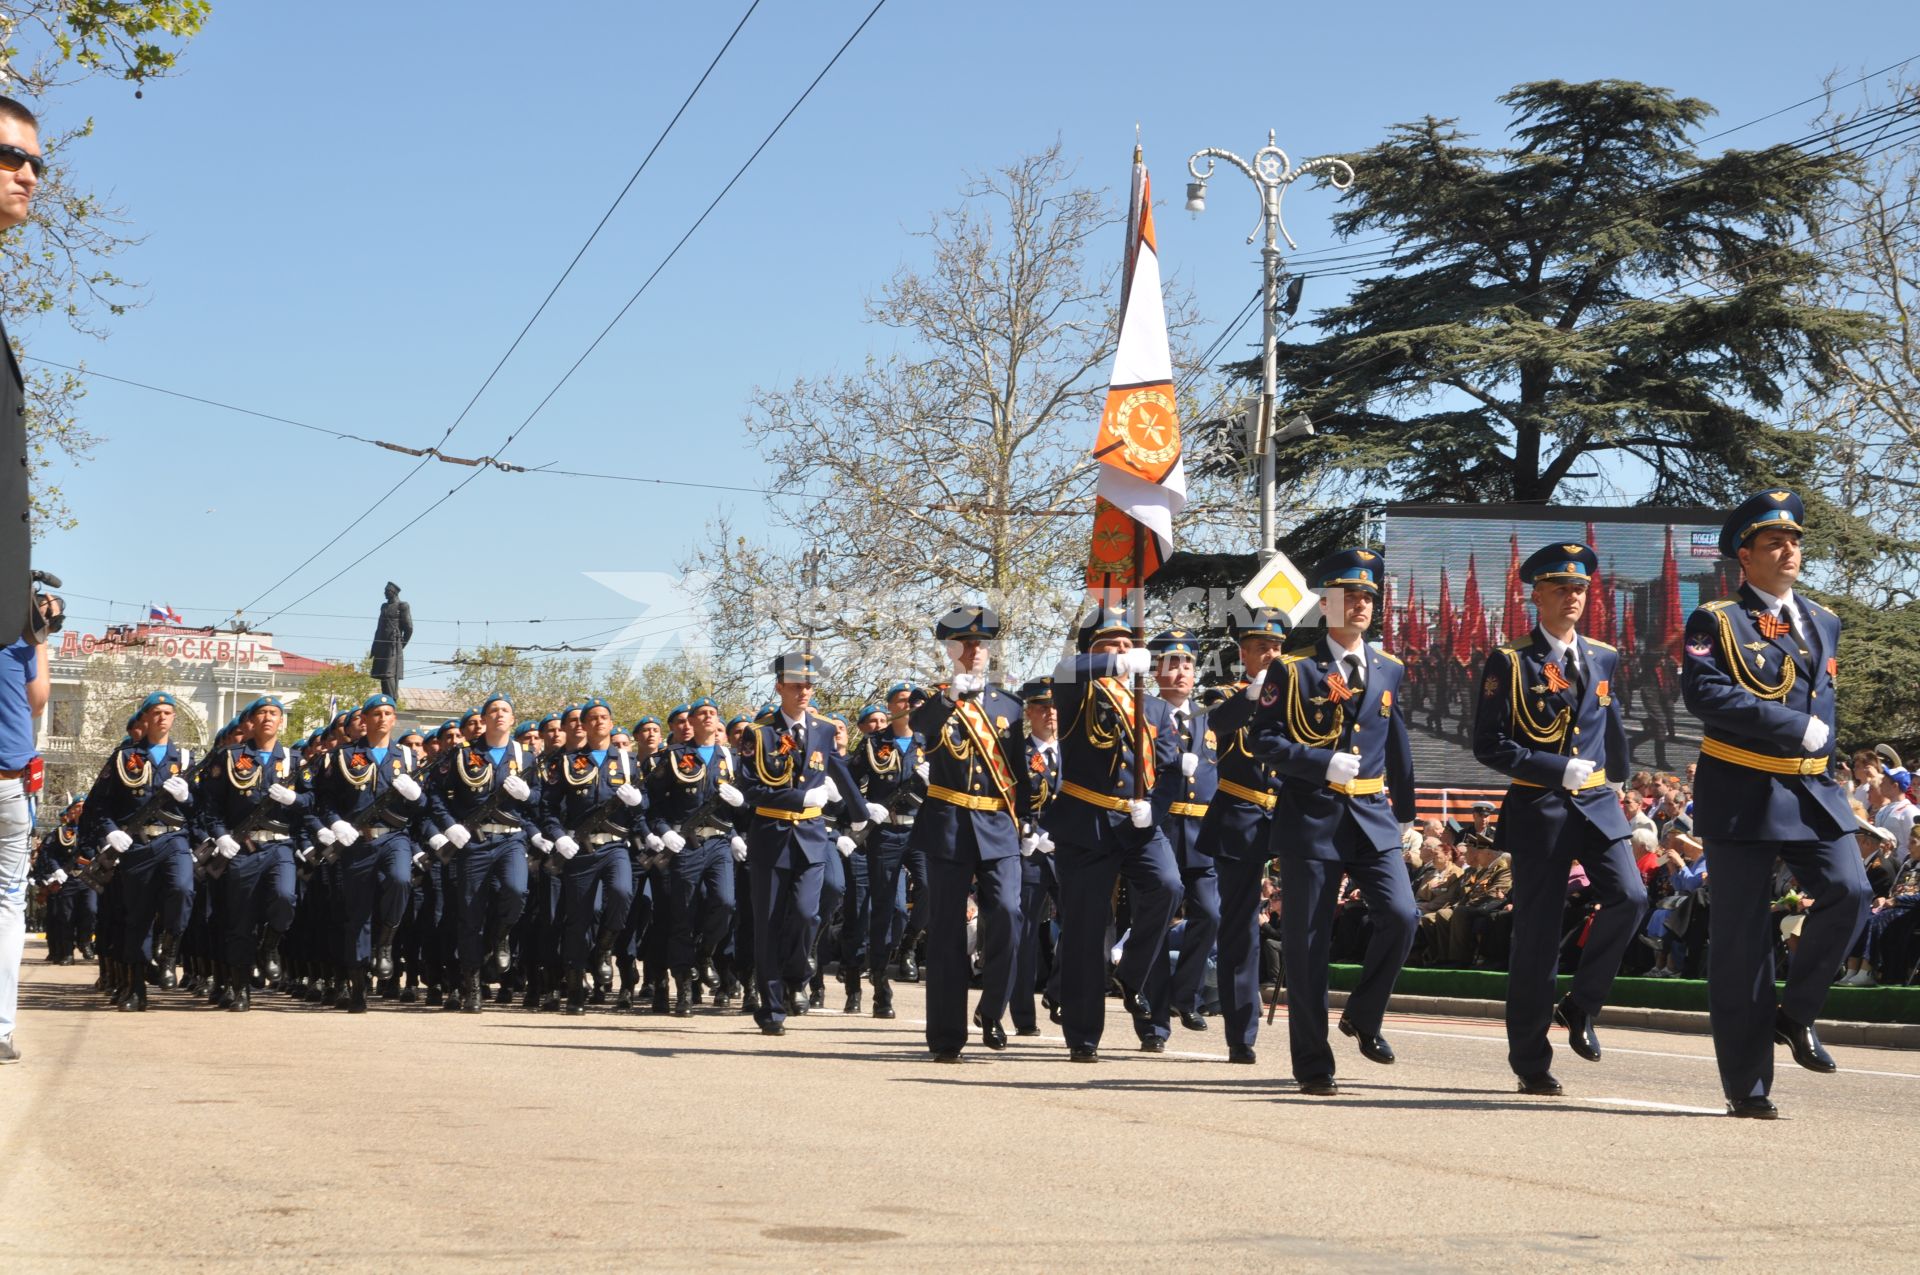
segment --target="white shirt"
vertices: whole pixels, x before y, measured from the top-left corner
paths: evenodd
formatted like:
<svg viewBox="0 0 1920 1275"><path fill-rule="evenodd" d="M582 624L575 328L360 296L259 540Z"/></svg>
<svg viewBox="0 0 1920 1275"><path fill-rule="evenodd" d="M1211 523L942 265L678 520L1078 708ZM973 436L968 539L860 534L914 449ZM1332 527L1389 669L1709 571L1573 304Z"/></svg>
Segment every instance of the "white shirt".
<svg viewBox="0 0 1920 1275"><path fill-rule="evenodd" d="M1807 632L1804 614L1795 601L1790 588L1783 595L1775 596L1753 585L1749 581L1748 586L1771 615L1779 617L1784 608L1787 613L1786 618L1797 626L1803 634Z"/></svg>
<svg viewBox="0 0 1920 1275"><path fill-rule="evenodd" d="M1904 798L1886 803L1873 816L1873 824L1893 834L1894 844L1889 848L1891 861L1897 866L1907 858L1910 839L1916 818L1920 816L1920 810L1910 800Z"/></svg>
<svg viewBox="0 0 1920 1275"><path fill-rule="evenodd" d="M1337 665L1337 670L1345 681L1357 677L1363 685L1367 676L1368 658L1367 648L1364 638L1350 648L1345 647L1329 632L1325 639L1327 646ZM1354 663L1349 661L1357 662L1357 674Z"/></svg>
<svg viewBox="0 0 1920 1275"><path fill-rule="evenodd" d="M1576 670L1585 671L1586 661L1579 648L1577 630L1571 641L1564 642L1542 627L1540 631L1543 638L1548 645L1551 657L1562 669L1570 672Z"/></svg>

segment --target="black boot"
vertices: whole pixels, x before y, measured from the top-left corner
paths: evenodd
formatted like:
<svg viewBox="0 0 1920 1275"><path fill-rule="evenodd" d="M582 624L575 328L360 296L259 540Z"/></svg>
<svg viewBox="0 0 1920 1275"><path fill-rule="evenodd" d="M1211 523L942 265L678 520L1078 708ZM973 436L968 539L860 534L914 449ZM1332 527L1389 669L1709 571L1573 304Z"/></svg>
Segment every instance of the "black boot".
<svg viewBox="0 0 1920 1275"><path fill-rule="evenodd" d="M651 1012L664 1015L670 1013L670 993L665 977L653 986L651 1000Z"/></svg>
<svg viewBox="0 0 1920 1275"><path fill-rule="evenodd" d="M239 980L233 990L233 997L232 1002L228 1007L231 1012L248 1012L251 1007L251 988L249 980Z"/></svg>
<svg viewBox="0 0 1920 1275"><path fill-rule="evenodd" d="M568 989L564 1012L571 1016L580 1016L586 1014L587 1002L586 973L582 970L570 970L567 975Z"/></svg>
<svg viewBox="0 0 1920 1275"><path fill-rule="evenodd" d="M278 956L281 932L270 925L263 928L260 938L256 962L262 976L267 982L272 982L280 978L281 968Z"/></svg>
<svg viewBox="0 0 1920 1275"><path fill-rule="evenodd" d="M676 994L671 1013L676 1017L691 1017L691 1000L693 977L690 970L675 971Z"/></svg>
<svg viewBox="0 0 1920 1275"><path fill-rule="evenodd" d="M535 968L527 972L526 988L522 1001L522 1009L537 1011L541 1005L543 987L545 982L545 973L543 969Z"/></svg>
<svg viewBox="0 0 1920 1275"><path fill-rule="evenodd" d="M392 925L382 924L375 931L371 972L374 977L381 979L391 978L395 972L393 945L396 927Z"/></svg>
<svg viewBox="0 0 1920 1275"><path fill-rule="evenodd" d="M510 933L505 927L495 926L489 932L486 945L488 954L486 961L487 972L503 977L509 972L511 965Z"/></svg>
<svg viewBox="0 0 1920 1275"><path fill-rule="evenodd" d="M480 970L470 968L463 973L460 1008L466 1013L479 1014L483 1011L484 993Z"/></svg>
<svg viewBox="0 0 1920 1275"><path fill-rule="evenodd" d="M873 978L874 992L872 1015L877 1019L892 1019L896 1017L890 981L882 976Z"/></svg>
<svg viewBox="0 0 1920 1275"><path fill-rule="evenodd" d="M612 986L614 981L614 965L612 957L612 950L616 936L604 930L598 936L594 951L594 963L593 968L596 985L603 991Z"/></svg>
<svg viewBox="0 0 1920 1275"><path fill-rule="evenodd" d="M760 998L757 983L750 979L744 984L741 999L741 1014L756 1015L760 1012Z"/></svg>
<svg viewBox="0 0 1920 1275"><path fill-rule="evenodd" d="M350 976L344 1006L350 1013L361 1014L368 1012L368 994L370 979L367 968L363 966L355 969Z"/></svg>
<svg viewBox="0 0 1920 1275"><path fill-rule="evenodd" d="M177 948L177 936L170 931L162 930L156 939L154 960L158 973L158 985L164 989L173 989L177 984L175 953Z"/></svg>
<svg viewBox="0 0 1920 1275"><path fill-rule="evenodd" d="M825 981L817 976L810 984L806 1004L809 1009L824 1008L825 1000Z"/></svg>
<svg viewBox="0 0 1920 1275"><path fill-rule="evenodd" d="M863 1007L862 985L856 977L845 982L846 998L842 1013L852 1015L861 1014Z"/></svg>
<svg viewBox="0 0 1920 1275"><path fill-rule="evenodd" d="M620 981L620 989L615 1002L615 1009L624 1011L634 1009L634 989L639 977L636 964L631 958L621 957L617 963L617 970Z"/></svg>
<svg viewBox="0 0 1920 1275"><path fill-rule="evenodd" d="M903 951L901 956L902 976L904 982L916 983L920 981L920 972L915 951L914 945L910 942Z"/></svg>

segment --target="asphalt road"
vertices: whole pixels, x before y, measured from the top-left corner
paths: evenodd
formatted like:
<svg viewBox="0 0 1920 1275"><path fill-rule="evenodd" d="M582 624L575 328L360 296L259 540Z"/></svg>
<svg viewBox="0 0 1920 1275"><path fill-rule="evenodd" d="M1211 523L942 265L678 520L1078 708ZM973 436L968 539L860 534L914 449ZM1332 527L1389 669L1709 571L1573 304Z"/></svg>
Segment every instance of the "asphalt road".
<svg viewBox="0 0 1920 1275"><path fill-rule="evenodd" d="M1564 1099L1529 1099L1514 1093L1498 1023L1425 1017L1389 1020L1400 1063L1373 1067L1340 1041L1341 1095L1300 1098L1287 1077L1283 1023L1267 1031L1256 1067L1227 1066L1219 1034L1179 1031L1167 1055L1138 1055L1122 1011L1111 1009L1102 1063L1075 1067L1053 1031L994 1055L975 1045L959 1067L931 1063L919 1035L919 989L901 986L897 1021L813 1014L770 1041L741 1016L707 1009L689 1020L593 1012L582 1020L496 1008L478 1017L392 1005L358 1017L263 996L247 1017L193 1007L178 993L156 994L146 1015L111 1013L87 987L91 970L39 964L36 940L24 975L20 1065L0 1069L0 1258L6 1272L197 1269L1053 1269L1562 1269L1603 1265L1914 1270L1920 1263L1920 1210L1908 1207L1920 1124L1920 1054L1838 1047L1839 1076L1811 1076L1783 1057L1775 1093L1786 1118L1769 1124L1724 1117L1706 1038L1605 1028L1606 1061L1589 1066L1560 1051Z"/></svg>

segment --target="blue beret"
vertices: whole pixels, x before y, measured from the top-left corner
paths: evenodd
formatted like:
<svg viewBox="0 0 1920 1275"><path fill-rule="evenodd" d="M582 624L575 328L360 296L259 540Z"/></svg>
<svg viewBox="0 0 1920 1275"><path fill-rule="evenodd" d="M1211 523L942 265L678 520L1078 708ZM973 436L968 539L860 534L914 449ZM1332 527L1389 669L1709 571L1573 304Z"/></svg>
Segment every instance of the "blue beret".
<svg viewBox="0 0 1920 1275"><path fill-rule="evenodd" d="M633 732L636 736L645 725L652 724L656 726L661 726L659 719L650 714L642 716L634 725Z"/></svg>
<svg viewBox="0 0 1920 1275"><path fill-rule="evenodd" d="M746 714L737 714L726 722L726 729L730 731L737 725L745 723L750 723L751 719Z"/></svg>
<svg viewBox="0 0 1920 1275"><path fill-rule="evenodd" d="M679 717L684 716L690 711L687 704L683 703L674 706L668 711L667 720L670 724L675 719Z"/></svg>
<svg viewBox="0 0 1920 1275"><path fill-rule="evenodd" d="M155 691L148 695L142 702L136 712L136 717L157 706L177 707L177 701L170 693L163 691Z"/></svg>
<svg viewBox="0 0 1920 1275"><path fill-rule="evenodd" d="M526 735L531 735L537 732L539 726L533 720L519 723L512 732L512 738L519 738Z"/></svg>
<svg viewBox="0 0 1920 1275"><path fill-rule="evenodd" d="M1753 495L1732 511L1722 529L1719 545L1722 555L1729 558L1737 558L1738 551L1751 536L1762 530L1779 528L1802 533L1805 529L1805 514L1803 502L1794 492L1776 489Z"/></svg>
<svg viewBox="0 0 1920 1275"><path fill-rule="evenodd" d="M591 697L577 705L579 713L584 717L587 712L595 708L606 709L611 717L611 707L605 700L599 697Z"/></svg>
<svg viewBox="0 0 1920 1275"><path fill-rule="evenodd" d="M718 706L712 698L707 696L700 696L687 705L686 711L690 714L703 708L713 708L718 713Z"/></svg>
<svg viewBox="0 0 1920 1275"><path fill-rule="evenodd" d="M462 726L469 720L476 719L482 716L482 710L478 707L470 707L462 713L455 725Z"/></svg>
<svg viewBox="0 0 1920 1275"><path fill-rule="evenodd" d="M496 702L505 703L511 710L512 704L511 697L502 692L495 691L483 700L478 711L483 715L491 705Z"/></svg>
<svg viewBox="0 0 1920 1275"><path fill-rule="evenodd" d="M559 713L555 712L549 712L538 720L537 724L541 729L550 724L561 722L561 717Z"/></svg>
<svg viewBox="0 0 1920 1275"><path fill-rule="evenodd" d="M260 696L250 703L244 711L243 716L249 716L260 709L267 707L277 708L284 714L286 710L284 703L274 696Z"/></svg>
<svg viewBox="0 0 1920 1275"><path fill-rule="evenodd" d="M383 693L375 693L367 698L365 702L360 706L360 711L364 713L380 707L398 708L393 698Z"/></svg>
<svg viewBox="0 0 1920 1275"><path fill-rule="evenodd" d="M897 694L904 692L910 693L915 689L912 683L904 681L897 681L886 688L885 698L890 699Z"/></svg>
<svg viewBox="0 0 1920 1275"><path fill-rule="evenodd" d="M856 720L863 721L869 716L877 714L886 716L889 710L882 705L875 703L868 703L860 708L856 716Z"/></svg>

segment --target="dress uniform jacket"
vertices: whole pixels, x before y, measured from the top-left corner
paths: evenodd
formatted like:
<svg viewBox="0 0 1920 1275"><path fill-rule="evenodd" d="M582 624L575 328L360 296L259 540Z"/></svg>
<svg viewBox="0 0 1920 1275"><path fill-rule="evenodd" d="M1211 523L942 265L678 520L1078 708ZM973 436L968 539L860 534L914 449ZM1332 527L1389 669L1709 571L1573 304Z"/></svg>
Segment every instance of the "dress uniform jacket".
<svg viewBox="0 0 1920 1275"><path fill-rule="evenodd" d="M441 834L457 822L465 826L475 842L504 834L486 833L471 822L493 802L493 812L482 822L487 825L516 826L522 831L532 831L539 816L543 800L542 774L534 756L515 741L508 741L497 764L493 760L484 739L463 745L447 755L444 766L436 772L437 782L426 787L431 821ZM520 800L500 792L508 776L517 774L530 788L529 796Z"/></svg>
<svg viewBox="0 0 1920 1275"><path fill-rule="evenodd" d="M363 836L378 839L408 828L426 808L425 784L420 798L410 800L392 792L394 775L404 774L417 778L412 750L396 745L388 746L384 759L376 759L372 748L365 743L343 747L316 758L310 784L314 794L314 820L321 828L339 820L353 825ZM373 814L377 805L382 813Z"/></svg>
<svg viewBox="0 0 1920 1275"><path fill-rule="evenodd" d="M1079 655L1071 663L1071 675L1056 673L1053 690L1058 712L1062 774L1057 796L1049 803L1044 826L1056 842L1100 849L1113 845L1137 848L1154 838L1157 829L1134 827L1127 806L1136 791L1133 691L1118 675L1118 658L1109 653ZM1146 788L1150 798L1164 782L1180 788L1179 743L1168 704L1149 696L1141 704L1150 737L1152 772Z"/></svg>
<svg viewBox="0 0 1920 1275"><path fill-rule="evenodd" d="M193 763L190 752L170 741L156 758L147 744L125 741L108 757L88 796L82 817L87 843L99 846L111 831L123 831L138 844L169 833L186 831L192 795L186 808L169 796L150 808L146 806L171 776L190 774ZM148 809L139 826L122 826L144 808Z"/></svg>
<svg viewBox="0 0 1920 1275"><path fill-rule="evenodd" d="M736 810L717 797L719 783L728 782L740 786L736 776L734 755L725 743L715 744L711 762L702 759L697 744L675 744L654 756L659 759L646 774L648 799L646 824L657 836L676 829L690 845L699 844L695 834L703 828L730 830L735 826Z"/></svg>
<svg viewBox="0 0 1920 1275"><path fill-rule="evenodd" d="M823 864L827 854L835 853L835 832L824 817L824 807L806 807L803 794L830 777L844 797L858 791L845 760L836 750L833 725L809 712L804 719L804 745L798 743L780 716L770 725L755 725L747 737L738 768L743 782L739 783L753 816L748 842L750 855L784 869Z"/></svg>
<svg viewBox="0 0 1920 1275"><path fill-rule="evenodd" d="M642 802L631 807L620 803L614 795L619 788L642 784L640 768L628 751L608 746L601 761L596 762L589 748L566 752L557 759L543 784L540 826L549 841L571 834L583 851L616 841L624 842L635 827L644 827L645 788L641 786Z"/></svg>
<svg viewBox="0 0 1920 1275"><path fill-rule="evenodd" d="M1269 822L1278 800L1279 783L1252 754L1249 728L1256 711L1256 703L1246 697L1244 681L1234 685L1231 696L1206 714L1207 733L1215 761L1213 780L1214 788L1196 847L1199 853L1221 858L1240 858L1250 854L1264 861L1269 855ZM1272 666L1277 676L1278 660Z"/></svg>
<svg viewBox="0 0 1920 1275"><path fill-rule="evenodd" d="M909 718L915 734L926 741L925 758L929 766L928 799L918 812L909 846L933 858L952 859L960 856L962 828L970 830L981 861L1019 855L1021 827L1031 818L1032 798L1027 782L1025 738L1021 702L1000 687L989 684L977 697L955 700L949 690L928 698Z"/></svg>
<svg viewBox="0 0 1920 1275"><path fill-rule="evenodd" d="M1218 779L1216 741L1208 712L1191 711L1185 737L1174 727L1174 737L1180 753L1192 753L1198 759L1194 776L1184 776L1178 764L1156 784L1153 795L1156 816L1174 852L1176 864L1183 869L1210 868L1212 855L1200 849L1201 828L1216 793ZM1177 724L1177 711L1169 707L1169 715Z"/></svg>

